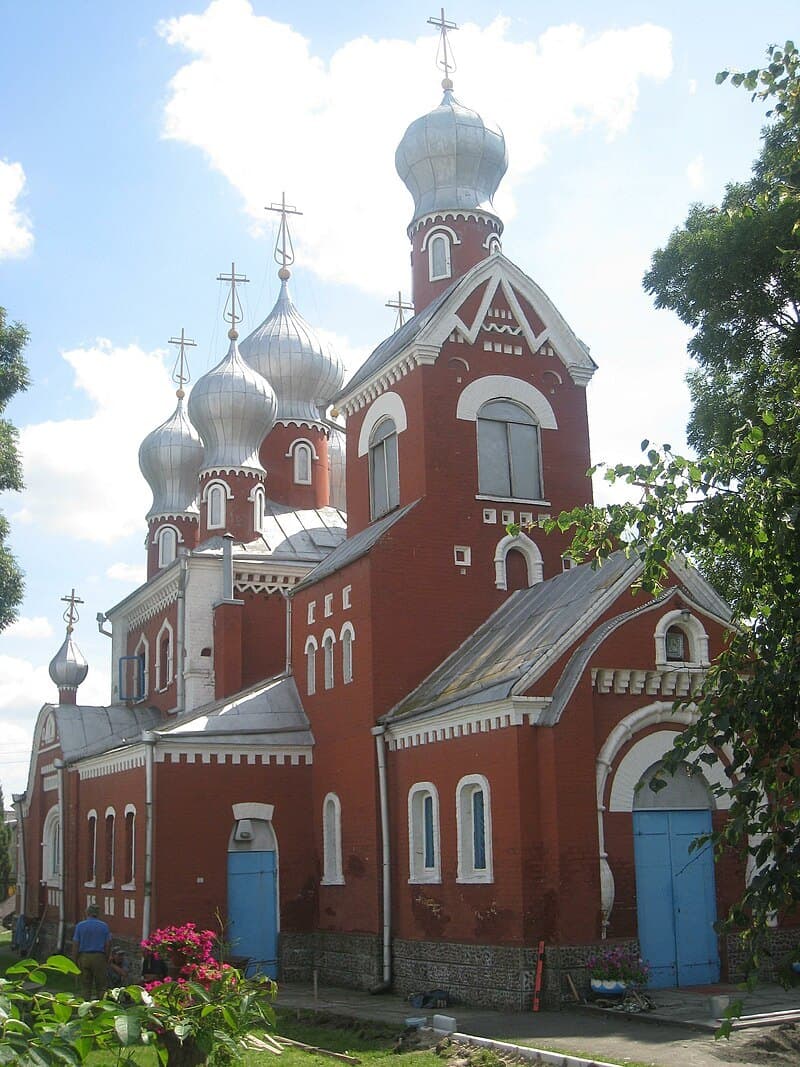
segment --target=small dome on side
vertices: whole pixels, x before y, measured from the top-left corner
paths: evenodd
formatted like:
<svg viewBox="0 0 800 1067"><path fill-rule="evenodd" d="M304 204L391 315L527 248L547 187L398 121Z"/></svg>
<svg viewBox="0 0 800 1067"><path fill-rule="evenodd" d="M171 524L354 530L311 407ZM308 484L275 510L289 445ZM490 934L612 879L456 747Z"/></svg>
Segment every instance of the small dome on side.
<svg viewBox="0 0 800 1067"><path fill-rule="evenodd" d="M147 515L148 519L161 515L196 514L197 478L203 462L204 449L199 434L188 418L182 397L179 397L178 404L170 417L144 438L139 450L139 466L153 493L153 503Z"/></svg>

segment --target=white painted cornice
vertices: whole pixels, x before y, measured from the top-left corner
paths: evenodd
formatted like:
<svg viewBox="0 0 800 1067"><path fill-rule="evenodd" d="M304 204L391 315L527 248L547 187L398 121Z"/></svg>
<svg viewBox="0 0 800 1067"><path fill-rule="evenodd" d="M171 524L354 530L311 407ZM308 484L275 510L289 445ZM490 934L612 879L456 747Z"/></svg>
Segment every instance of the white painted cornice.
<svg viewBox="0 0 800 1067"><path fill-rule="evenodd" d="M537 724L543 711L549 706L550 697L513 697L479 705L451 707L441 711L434 711L387 724L385 733L390 750L403 749L511 727Z"/></svg>

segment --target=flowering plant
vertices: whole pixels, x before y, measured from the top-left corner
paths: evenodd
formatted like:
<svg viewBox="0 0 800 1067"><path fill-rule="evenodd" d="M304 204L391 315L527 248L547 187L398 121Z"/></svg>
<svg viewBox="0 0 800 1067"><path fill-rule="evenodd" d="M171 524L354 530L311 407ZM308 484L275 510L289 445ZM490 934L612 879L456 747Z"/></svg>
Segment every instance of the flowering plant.
<svg viewBox="0 0 800 1067"><path fill-rule="evenodd" d="M641 960L636 951L630 947L614 946L589 957L587 961L590 973L590 977L602 980L621 981L633 984L646 984L650 971L649 965Z"/></svg>

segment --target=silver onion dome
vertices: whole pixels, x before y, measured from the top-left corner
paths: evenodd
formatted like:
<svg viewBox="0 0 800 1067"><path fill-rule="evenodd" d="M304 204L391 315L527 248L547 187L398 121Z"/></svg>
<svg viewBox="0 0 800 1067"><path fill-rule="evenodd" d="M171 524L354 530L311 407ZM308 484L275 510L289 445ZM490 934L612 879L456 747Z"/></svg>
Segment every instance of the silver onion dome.
<svg viewBox="0 0 800 1067"><path fill-rule="evenodd" d="M198 511L194 503L198 489L197 478L202 465L204 449L199 434L187 416L180 389L177 407L170 417L144 438L139 450L139 466L153 493L153 502L146 518L158 515L176 515Z"/></svg>
<svg viewBox="0 0 800 1067"><path fill-rule="evenodd" d="M329 497L331 506L346 512L346 435L343 427L335 427L331 426L328 444L329 466Z"/></svg>
<svg viewBox="0 0 800 1067"><path fill-rule="evenodd" d="M276 400L274 391L268 381L245 362L238 349L236 331L232 329L229 351L221 361L197 381L189 397L188 413L204 444L203 469L220 468L242 468L263 471L258 454L261 443L274 424L276 415Z"/></svg>
<svg viewBox="0 0 800 1067"><path fill-rule="evenodd" d="M342 361L319 337L298 311L288 292L288 277L282 277L280 292L276 304L263 322L240 344L241 354L248 364L269 381L277 395L277 419L312 421L320 421L320 409L325 409L344 382L344 369Z"/></svg>
<svg viewBox="0 0 800 1067"><path fill-rule="evenodd" d="M395 159L396 170L414 198L415 208L412 223L430 213L449 210L481 210L493 214L492 199L506 171L508 162L504 136L500 128L487 123L475 112L461 105L455 98L450 88L446 87L441 104L409 125L397 149Z"/></svg>
<svg viewBox="0 0 800 1067"><path fill-rule="evenodd" d="M88 672L88 666L82 654L73 640L71 627L68 627L65 639L60 648L49 664L49 673L52 680L59 689L76 690L85 679Z"/></svg>

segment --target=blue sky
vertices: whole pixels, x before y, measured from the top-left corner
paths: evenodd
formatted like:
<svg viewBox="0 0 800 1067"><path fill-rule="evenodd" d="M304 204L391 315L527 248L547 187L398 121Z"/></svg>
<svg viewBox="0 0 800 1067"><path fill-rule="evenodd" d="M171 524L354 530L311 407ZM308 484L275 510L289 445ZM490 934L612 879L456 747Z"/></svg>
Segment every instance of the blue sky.
<svg viewBox="0 0 800 1067"><path fill-rule="evenodd" d="M406 227L412 202L393 170L393 151L409 121L438 102L440 94L430 4L274 3L267 0L140 0L135 4L0 2L0 305L29 326L32 388L11 403L9 414L21 430L27 489L0 502L13 524L12 545L27 575L21 621L0 637L0 780L7 794L24 788L30 732L39 706L56 695L45 670L63 635L60 598L74 586L86 602L76 637L91 666L80 696L86 703L108 699L109 643L97 633L94 618L133 589L141 576L148 492L135 462L138 443L174 406L166 341L183 327L198 343L191 360L195 379L223 356L219 273L233 261L248 274L245 332L265 316L277 294L273 222L261 209L283 191L305 212L293 231L298 254L292 291L304 315L331 338L352 369L393 326L384 302L401 287L408 292ZM748 175L764 113L741 92L713 85L717 69L758 65L768 44L792 35L797 4L777 1L760 10L742 2L671 3L465 2L447 13L462 27L454 36L456 97L504 127L511 166L495 203L506 224L503 250L542 286L590 348L600 368L588 391L594 459L633 459L643 436L681 444L686 414L686 333L673 316L655 311L639 284L652 252L683 219L692 200L718 201L726 182Z"/></svg>

